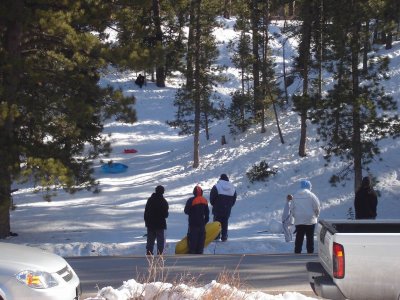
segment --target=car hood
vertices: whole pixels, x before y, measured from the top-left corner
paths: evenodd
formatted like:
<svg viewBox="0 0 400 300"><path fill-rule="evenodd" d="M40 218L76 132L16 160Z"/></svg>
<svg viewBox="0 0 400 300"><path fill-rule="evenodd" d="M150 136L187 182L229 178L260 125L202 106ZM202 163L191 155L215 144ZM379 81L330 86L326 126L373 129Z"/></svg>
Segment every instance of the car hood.
<svg viewBox="0 0 400 300"><path fill-rule="evenodd" d="M63 258L59 256L41 249L27 246L8 243L0 243L0 273L4 273L8 272L12 275L24 270L37 270L46 271L52 273L56 272L65 267L67 263Z"/></svg>

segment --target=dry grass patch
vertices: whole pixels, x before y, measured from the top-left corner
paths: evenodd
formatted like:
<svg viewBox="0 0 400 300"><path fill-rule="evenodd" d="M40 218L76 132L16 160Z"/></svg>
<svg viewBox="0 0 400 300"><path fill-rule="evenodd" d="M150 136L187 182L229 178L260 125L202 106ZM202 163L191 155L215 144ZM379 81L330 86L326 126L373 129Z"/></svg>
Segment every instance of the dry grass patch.
<svg viewBox="0 0 400 300"><path fill-rule="evenodd" d="M171 278L168 278L169 273L168 269L165 265L165 258L162 256L147 256L149 266L147 274L141 282L146 286L143 290L145 294L145 298L133 298L129 300L146 299L156 300L167 299L176 299L222 300L233 299L237 300L246 299L245 294L246 286L242 281L238 271L239 263L234 272L222 271L214 281L205 285L199 284L201 275L197 276L193 276L190 272L184 273L176 277L171 282Z"/></svg>

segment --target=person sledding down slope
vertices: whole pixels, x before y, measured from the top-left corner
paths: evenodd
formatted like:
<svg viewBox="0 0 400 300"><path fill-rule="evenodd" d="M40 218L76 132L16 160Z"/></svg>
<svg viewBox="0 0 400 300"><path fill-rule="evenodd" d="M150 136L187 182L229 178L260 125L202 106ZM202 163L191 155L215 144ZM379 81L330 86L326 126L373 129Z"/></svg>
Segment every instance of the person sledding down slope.
<svg viewBox="0 0 400 300"><path fill-rule="evenodd" d="M221 241L227 241L228 237L228 220L230 216L232 207L233 207L236 201L237 195L236 190L232 183L229 180L227 174L221 174L220 178L217 183L212 187L210 194L210 202L213 207L212 212L214 216L214 221L219 221L221 224ZM219 236L215 239L218 240Z"/></svg>
<svg viewBox="0 0 400 300"><path fill-rule="evenodd" d="M203 254L205 242L206 235L205 226L209 220L209 209L207 200L203 196L203 192L200 186L196 185L193 191L194 196L188 199L185 206L184 211L188 216L188 220L189 226L187 235L188 239L189 253L192 254Z"/></svg>

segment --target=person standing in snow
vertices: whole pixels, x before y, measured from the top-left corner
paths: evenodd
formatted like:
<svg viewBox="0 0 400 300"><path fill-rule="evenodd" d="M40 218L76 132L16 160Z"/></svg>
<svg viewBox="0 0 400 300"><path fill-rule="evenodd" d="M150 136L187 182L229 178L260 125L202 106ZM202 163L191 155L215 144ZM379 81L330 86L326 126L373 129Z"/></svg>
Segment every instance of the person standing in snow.
<svg viewBox="0 0 400 300"><path fill-rule="evenodd" d="M372 186L371 181L369 177L363 177L361 186L356 193L355 196L354 207L355 205L355 219L375 219L377 215L377 205L378 201L377 199L377 195Z"/></svg>
<svg viewBox="0 0 400 300"><path fill-rule="evenodd" d="M318 198L315 194L311 192L311 182L307 180L301 180L300 185L300 190L293 195L293 201L291 206L292 214L294 218L294 222L296 230L295 245L294 253L301 253L304 239L304 236L306 236L306 245L307 253L314 253L314 231L320 212L320 203Z"/></svg>
<svg viewBox="0 0 400 300"><path fill-rule="evenodd" d="M193 190L193 194L194 196L188 199L185 206L184 211L188 216L188 231L187 238L188 236L189 254L203 254L205 242L206 235L205 226L209 220L209 209L207 200L203 196L203 192L200 186L196 185Z"/></svg>
<svg viewBox="0 0 400 300"><path fill-rule="evenodd" d="M166 222L166 218L168 218L169 212L168 213L169 207L168 203L163 195L165 190L163 186L160 185L155 188L155 191L147 201L145 208L144 217L145 224L147 228L147 234L146 255L153 255L153 251L155 242L157 239L157 254L162 255L164 250L165 240L165 231L167 227Z"/></svg>
<svg viewBox="0 0 400 300"><path fill-rule="evenodd" d="M234 205L236 201L237 195L236 190L233 184L229 180L227 174L221 174L220 178L217 183L212 187L210 194L210 202L212 206L212 212L214 217L214 221L219 221L221 224L221 241L227 241L228 237L228 222L231 212L231 210ZM215 239L219 240L219 236Z"/></svg>
<svg viewBox="0 0 400 300"><path fill-rule="evenodd" d="M145 77L141 74L140 73L135 81L136 85L137 84L141 89L144 84L145 82Z"/></svg>
<svg viewBox="0 0 400 300"><path fill-rule="evenodd" d="M293 196L289 194L286 199L286 203L283 210L282 217L282 224L283 230L285 237L285 241L288 242L292 241L293 237L292 236L292 232L291 227L294 223L292 214L291 209L291 201L293 200Z"/></svg>

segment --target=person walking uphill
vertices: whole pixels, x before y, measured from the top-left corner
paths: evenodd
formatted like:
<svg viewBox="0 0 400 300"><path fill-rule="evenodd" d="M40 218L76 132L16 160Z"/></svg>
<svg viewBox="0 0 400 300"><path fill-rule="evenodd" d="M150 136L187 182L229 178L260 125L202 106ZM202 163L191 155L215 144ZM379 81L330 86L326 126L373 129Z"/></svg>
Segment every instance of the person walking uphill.
<svg viewBox="0 0 400 300"><path fill-rule="evenodd" d="M165 239L164 232L167 227L166 224L166 218L168 218L169 211L169 206L166 200L163 195L165 190L163 186L160 185L155 188L155 191L147 201L145 208L144 217L145 224L147 228L147 234L146 255L153 255L153 251L155 242L157 239L157 254L162 255L164 250Z"/></svg>
<svg viewBox="0 0 400 300"><path fill-rule="evenodd" d="M377 215L377 205L378 201L377 199L377 195L372 186L371 181L369 177L363 177L361 186L356 193L355 196L354 207L355 205L355 219L375 219Z"/></svg>
<svg viewBox="0 0 400 300"><path fill-rule="evenodd" d="M194 196L188 199L185 206L184 211L188 216L188 221L189 225L188 232L188 236L189 254L203 254L206 234L205 227L209 220L209 209L207 200L203 196L203 192L200 186L196 185L193 191Z"/></svg>
<svg viewBox="0 0 400 300"><path fill-rule="evenodd" d="M307 253L314 253L314 231L320 212L320 204L319 200L315 194L311 192L311 182L307 180L301 180L300 185L300 190L293 195L293 199L291 207L292 214L294 218L294 222L296 230L295 245L294 253L301 253L304 239L304 236L306 236L306 245Z"/></svg>
<svg viewBox="0 0 400 300"><path fill-rule="evenodd" d="M228 176L225 174L221 174L220 178L216 184L212 187L210 194L210 202L212 206L212 212L214 216L214 221L219 221L221 224L221 241L227 241L228 237L228 222L231 212L231 210L234 205L236 201L237 195L236 190L233 184L229 180ZM219 237L216 238L219 239Z"/></svg>

